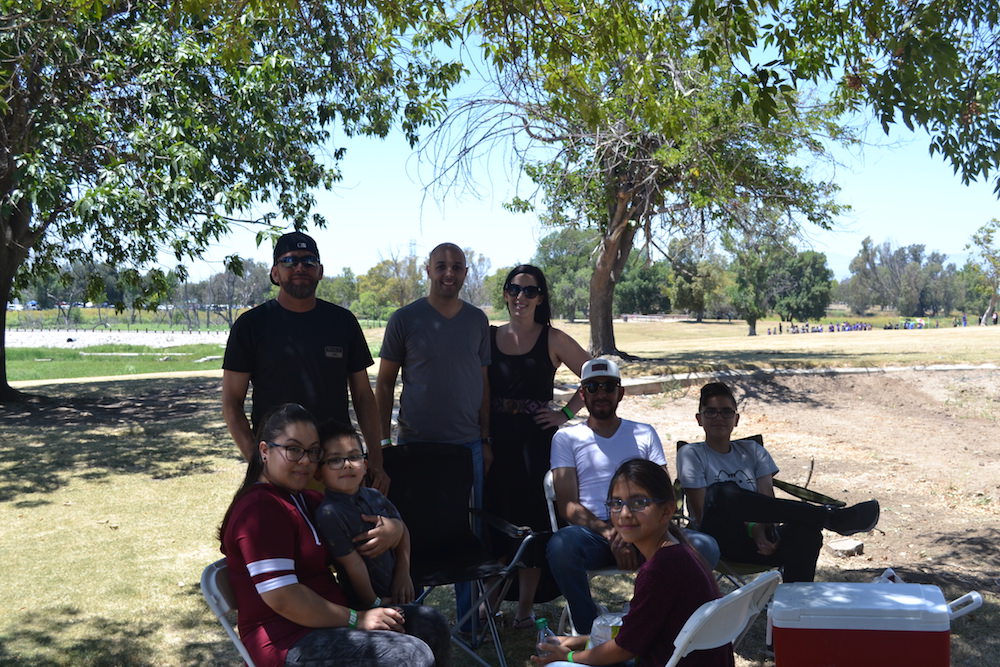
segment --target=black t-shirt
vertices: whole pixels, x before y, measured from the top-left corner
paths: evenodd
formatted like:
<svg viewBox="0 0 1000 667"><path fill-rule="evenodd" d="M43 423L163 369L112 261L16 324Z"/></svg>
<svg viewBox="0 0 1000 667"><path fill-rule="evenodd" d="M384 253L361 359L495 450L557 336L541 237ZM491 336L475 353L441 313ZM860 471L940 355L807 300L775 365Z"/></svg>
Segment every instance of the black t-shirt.
<svg viewBox="0 0 1000 667"><path fill-rule="evenodd" d="M320 424L330 418L349 424L348 402L348 375L372 366L373 360L359 323L351 311L318 299L315 309L302 313L290 311L280 306L276 300L270 300L240 316L231 329L222 367L227 370L250 373L253 387L251 421L255 429L268 411L286 402L296 402L307 408Z"/></svg>

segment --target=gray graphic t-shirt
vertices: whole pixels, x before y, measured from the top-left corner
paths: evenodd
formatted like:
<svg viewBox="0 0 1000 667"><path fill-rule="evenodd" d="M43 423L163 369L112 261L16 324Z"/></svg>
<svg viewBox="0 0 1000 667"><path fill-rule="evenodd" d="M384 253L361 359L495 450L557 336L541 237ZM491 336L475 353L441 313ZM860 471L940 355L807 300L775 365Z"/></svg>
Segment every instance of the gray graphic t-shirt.
<svg viewBox="0 0 1000 667"><path fill-rule="evenodd" d="M680 448L677 455L677 463L678 477L683 488L705 488L715 483L734 482L744 489L756 492L758 487L756 481L759 477L777 474L778 469L770 455L762 445L752 440L737 440L731 442L730 452L723 454L719 453L703 442L691 443Z"/></svg>

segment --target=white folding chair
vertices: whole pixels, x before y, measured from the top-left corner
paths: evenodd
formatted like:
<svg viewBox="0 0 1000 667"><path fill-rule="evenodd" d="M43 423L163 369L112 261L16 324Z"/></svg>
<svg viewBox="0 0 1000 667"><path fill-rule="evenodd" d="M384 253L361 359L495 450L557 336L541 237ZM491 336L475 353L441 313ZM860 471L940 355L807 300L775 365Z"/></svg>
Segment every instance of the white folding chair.
<svg viewBox="0 0 1000 667"><path fill-rule="evenodd" d="M254 663L228 616L230 612L236 612L235 599L228 578L228 569L225 559L220 559L206 567L202 574L200 585L202 593L208 605L223 627L242 658L249 667L255 667Z"/></svg>
<svg viewBox="0 0 1000 667"><path fill-rule="evenodd" d="M557 532L559 528L557 514L553 475L550 469L544 477L543 485L550 522L550 526L553 533ZM568 603L564 607L556 630L557 634L575 636L579 634L574 627ZM597 576L612 576L630 573L627 571L612 567L588 571L588 577L592 579Z"/></svg>
<svg viewBox="0 0 1000 667"><path fill-rule="evenodd" d="M664 667L674 667L682 659L693 651L715 648L736 642L744 634L758 614L764 609L781 580L780 574L773 570L761 574L751 582L721 598L705 603L691 615L674 640L674 652Z"/></svg>

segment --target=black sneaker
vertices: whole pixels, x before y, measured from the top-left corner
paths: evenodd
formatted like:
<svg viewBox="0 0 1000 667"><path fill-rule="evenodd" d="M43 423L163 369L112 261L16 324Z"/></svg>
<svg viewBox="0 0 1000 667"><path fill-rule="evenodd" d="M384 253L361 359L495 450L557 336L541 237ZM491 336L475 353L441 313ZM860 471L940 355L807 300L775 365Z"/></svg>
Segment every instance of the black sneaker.
<svg viewBox="0 0 1000 667"><path fill-rule="evenodd" d="M857 533L871 531L877 524L880 514L880 507L877 500L870 500L845 508L829 508L824 527L845 536Z"/></svg>

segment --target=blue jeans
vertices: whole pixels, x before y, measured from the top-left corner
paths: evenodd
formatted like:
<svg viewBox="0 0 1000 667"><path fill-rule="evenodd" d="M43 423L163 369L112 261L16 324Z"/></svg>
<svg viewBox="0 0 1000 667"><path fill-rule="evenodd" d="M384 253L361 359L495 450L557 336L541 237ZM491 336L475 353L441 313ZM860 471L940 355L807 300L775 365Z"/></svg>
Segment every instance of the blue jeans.
<svg viewBox="0 0 1000 667"><path fill-rule="evenodd" d="M591 595L587 571L615 567L616 562L607 539L583 526L571 525L562 528L554 534L547 545L546 554L552 574L569 607L575 629L582 634L589 634L598 610ZM694 547L708 562L710 567L714 567L719 558L719 546L711 536L696 531L684 530L685 534Z"/></svg>

